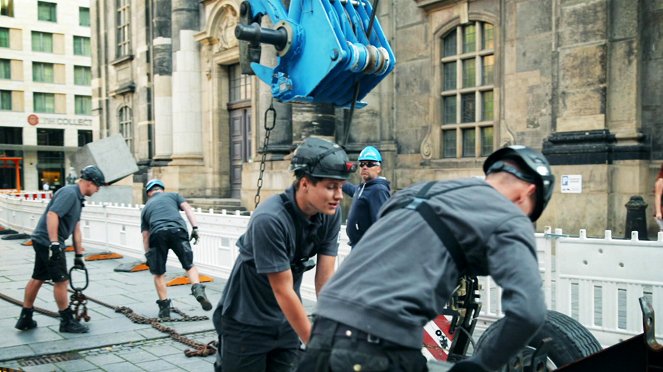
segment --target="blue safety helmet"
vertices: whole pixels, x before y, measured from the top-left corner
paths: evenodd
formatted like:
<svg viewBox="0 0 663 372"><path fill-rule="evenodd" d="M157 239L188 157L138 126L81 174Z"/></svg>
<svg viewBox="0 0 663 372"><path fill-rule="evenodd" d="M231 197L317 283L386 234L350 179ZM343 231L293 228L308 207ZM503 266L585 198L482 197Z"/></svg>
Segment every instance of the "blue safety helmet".
<svg viewBox="0 0 663 372"><path fill-rule="evenodd" d="M103 173L97 166L93 165L89 165L81 170L81 179L90 181L97 186L101 187L106 185L105 177Z"/></svg>
<svg viewBox="0 0 663 372"><path fill-rule="evenodd" d="M380 152L375 147L371 146L368 146L363 149L359 155L358 160L359 161L374 161L382 163L382 158Z"/></svg>
<svg viewBox="0 0 663 372"><path fill-rule="evenodd" d="M532 222L537 220L547 205L552 195L555 178L548 162L544 155L533 149L525 146L517 145L507 146L492 153L486 160L483 165L483 170L486 175L498 172L507 172L524 181L536 185L536 205L529 217ZM519 170L508 164L505 160L517 164Z"/></svg>
<svg viewBox="0 0 663 372"><path fill-rule="evenodd" d="M159 187L163 190L165 190L165 186L163 182L161 180L157 179L152 179L154 180L151 180L146 184L145 189L146 193L149 193L153 187Z"/></svg>

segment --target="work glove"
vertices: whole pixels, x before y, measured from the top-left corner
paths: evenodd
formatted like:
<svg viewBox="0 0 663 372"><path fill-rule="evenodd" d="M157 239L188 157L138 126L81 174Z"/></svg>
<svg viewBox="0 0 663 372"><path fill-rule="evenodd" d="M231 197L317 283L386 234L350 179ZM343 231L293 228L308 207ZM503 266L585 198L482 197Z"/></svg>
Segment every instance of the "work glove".
<svg viewBox="0 0 663 372"><path fill-rule="evenodd" d="M190 241L193 241L193 244L196 245L198 241L199 237L198 231L198 227L196 226L195 225L192 229L191 235L190 237Z"/></svg>
<svg viewBox="0 0 663 372"><path fill-rule="evenodd" d="M61 246L59 242L51 242L49 246L49 249L51 253L49 258L53 261L58 261L62 255L62 251Z"/></svg>
<svg viewBox="0 0 663 372"><path fill-rule="evenodd" d="M78 254L75 254L74 263L74 268L79 269L85 269L85 265L83 257L83 256L84 255L76 253Z"/></svg>

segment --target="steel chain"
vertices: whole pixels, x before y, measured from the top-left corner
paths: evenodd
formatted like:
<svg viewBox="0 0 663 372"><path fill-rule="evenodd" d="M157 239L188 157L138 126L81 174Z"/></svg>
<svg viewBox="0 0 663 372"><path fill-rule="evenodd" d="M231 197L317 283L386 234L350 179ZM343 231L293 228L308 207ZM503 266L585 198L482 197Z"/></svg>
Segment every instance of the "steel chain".
<svg viewBox="0 0 663 372"><path fill-rule="evenodd" d="M216 354L216 341L212 341L206 344L201 343L181 335L173 328L161 324L161 322L183 322L190 321L209 320L208 316L189 316L177 308L171 308L172 311L182 316L182 318L168 318L164 319L154 318L149 318L135 313L131 308L124 306L115 307L115 312L125 315L128 319L137 324L148 324L159 331L163 333L169 334L172 339L190 347L194 348L194 350L187 349L184 352L187 357L198 356L206 356Z"/></svg>
<svg viewBox="0 0 663 372"><path fill-rule="evenodd" d="M82 318L85 322L89 322L90 318L87 311L87 298L81 290L75 290L70 297L70 307L75 316L76 320L81 320Z"/></svg>
<svg viewBox="0 0 663 372"><path fill-rule="evenodd" d="M267 150L271 132L274 129L277 115L275 110L273 106L273 97L270 103L270 107L265 111L264 118L264 122L265 136L262 150L262 154L261 158L259 175L257 183L257 191L254 199L255 205L255 209L259 205L261 197L260 196L260 192L263 185L263 176L265 171ZM269 112L272 112L273 116L272 121L270 126L267 117Z"/></svg>

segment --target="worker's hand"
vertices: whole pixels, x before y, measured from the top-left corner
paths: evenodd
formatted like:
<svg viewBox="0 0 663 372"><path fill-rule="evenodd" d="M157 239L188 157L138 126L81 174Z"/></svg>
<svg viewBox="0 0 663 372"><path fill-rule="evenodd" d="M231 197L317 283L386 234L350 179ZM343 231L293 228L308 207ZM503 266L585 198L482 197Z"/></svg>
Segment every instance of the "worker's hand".
<svg viewBox="0 0 663 372"><path fill-rule="evenodd" d="M454 364L450 370L449 368L449 372L489 372L483 368L478 364L474 362L467 360L463 360Z"/></svg>
<svg viewBox="0 0 663 372"><path fill-rule="evenodd" d="M58 242L51 242L49 246L50 254L50 259L53 261L58 261L61 257L62 253L61 244Z"/></svg>
<svg viewBox="0 0 663 372"><path fill-rule="evenodd" d="M192 229L191 235L190 237L190 241L193 241L194 246L196 244L197 244L199 237L198 231L198 227L196 226L195 225Z"/></svg>
<svg viewBox="0 0 663 372"><path fill-rule="evenodd" d="M85 265L83 257L83 256L84 255L76 253L78 254L75 254L74 263L74 268L79 269L85 269Z"/></svg>

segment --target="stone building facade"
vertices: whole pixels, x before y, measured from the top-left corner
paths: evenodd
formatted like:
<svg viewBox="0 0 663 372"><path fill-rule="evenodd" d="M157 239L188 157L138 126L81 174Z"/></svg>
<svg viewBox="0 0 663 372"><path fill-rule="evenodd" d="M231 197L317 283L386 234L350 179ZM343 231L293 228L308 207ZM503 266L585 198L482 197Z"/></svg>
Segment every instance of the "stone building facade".
<svg viewBox="0 0 663 372"><path fill-rule="evenodd" d="M396 69L366 97L367 107L355 111L346 147L353 158L366 145L378 146L384 156L384 174L397 190L425 180L481 175L481 165L487 154L506 144L523 144L542 150L550 159L558 181L551 204L537 224L539 232L546 225L562 228L572 234L585 227L591 235L600 235L608 228L617 237L625 233L626 204L632 195L641 195L649 205L646 214L651 236L654 231L652 186L663 157L663 36L659 31L663 16L663 1L575 0L395 0L379 3L378 17L397 58ZM287 170L290 153L301 139L314 134L341 141L349 110L325 106L272 102L268 86L239 72L239 45L234 36L240 0L96 0L92 6L94 103L101 125L101 136L119 132L127 139L143 172L133 178L140 199L140 186L147 178L158 177L188 197L238 198L247 209L253 208L260 170L266 123L275 122L266 151L261 197L281 191L293 181ZM562 190L562 177L577 183Z"/></svg>

